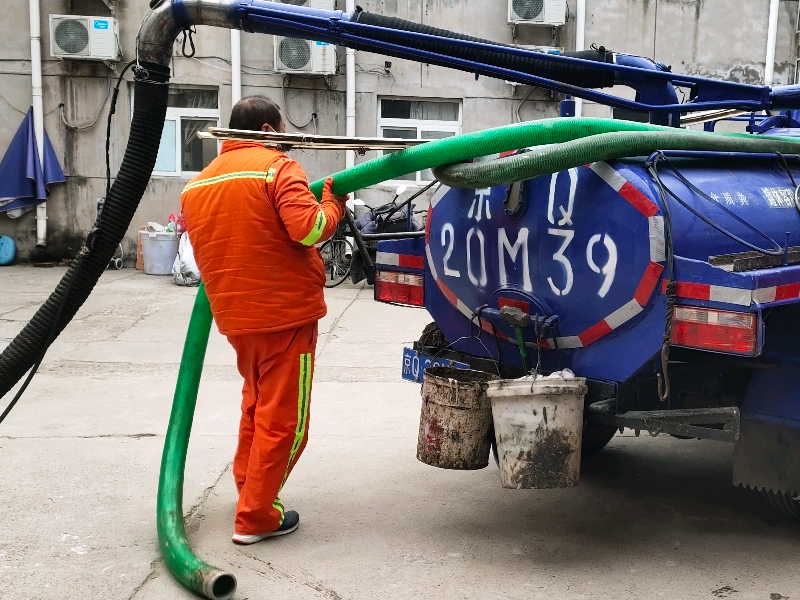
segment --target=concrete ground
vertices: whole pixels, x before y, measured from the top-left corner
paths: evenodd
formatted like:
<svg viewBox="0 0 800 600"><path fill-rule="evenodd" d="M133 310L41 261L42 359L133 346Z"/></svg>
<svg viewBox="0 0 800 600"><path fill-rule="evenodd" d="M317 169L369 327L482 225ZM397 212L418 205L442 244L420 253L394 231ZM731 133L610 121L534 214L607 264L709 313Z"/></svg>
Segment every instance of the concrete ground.
<svg viewBox="0 0 800 600"><path fill-rule="evenodd" d="M415 461L420 388L399 380L401 348L429 321L424 311L375 304L368 289L339 288L328 293L330 313L322 325L309 447L282 496L286 504L302 513L302 527L297 534L246 548L230 544L235 492L229 466L235 444L240 384L227 343L215 332L209 351L186 472L185 505L192 542L201 557L238 575L238 599L359 600L396 599L692 599L771 600L800 599L800 572L797 568L800 527L771 519L754 498L730 486L731 447L719 443L619 435L585 470L580 488L555 491L515 491L500 489L495 466L476 472L443 472ZM53 347L30 390L0 430L0 598L14 600L69 598L159 600L193 597L178 586L160 562L155 538L154 507L161 447L194 290L175 287L169 280L129 271L107 273L80 314ZM0 268L0 347L13 337L59 279L62 269Z"/></svg>

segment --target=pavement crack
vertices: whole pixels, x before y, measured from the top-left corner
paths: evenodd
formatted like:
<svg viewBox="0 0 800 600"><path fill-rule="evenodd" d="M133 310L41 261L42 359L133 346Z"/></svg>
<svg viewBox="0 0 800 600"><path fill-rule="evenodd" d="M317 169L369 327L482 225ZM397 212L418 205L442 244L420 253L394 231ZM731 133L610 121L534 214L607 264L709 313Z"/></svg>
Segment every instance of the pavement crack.
<svg viewBox="0 0 800 600"><path fill-rule="evenodd" d="M228 463L217 477L213 483L205 488L199 499L184 515L184 521L187 532L193 531L199 523L199 519L195 519L202 509L206 502L222 479L230 469L232 463ZM155 578L158 567L163 561L161 558L155 558L151 563L151 567L150 571L140 583L136 587L128 597L127 600L133 600L150 581Z"/></svg>
<svg viewBox="0 0 800 600"><path fill-rule="evenodd" d="M12 440L27 439L114 439L136 439L162 437L158 434L152 433L137 433L133 434L109 434L87 435L77 435L55 436L50 435L46 436L12 436L4 435L0 436L0 439Z"/></svg>
<svg viewBox="0 0 800 600"><path fill-rule="evenodd" d="M133 600L156 575L157 566L161 559L157 559L152 561L151 562L151 569L141 582L137 585L131 593L126 600Z"/></svg>
<svg viewBox="0 0 800 600"><path fill-rule="evenodd" d="M198 500L184 515L184 520L187 525L187 529L190 529L191 521L195 519L199 514L208 499L213 493L217 486L230 469L232 463L228 463L212 484L205 488L205 489Z"/></svg>
<svg viewBox="0 0 800 600"><path fill-rule="evenodd" d="M334 590L316 581L307 581L298 577L295 575L277 568L271 562L247 553L238 548L239 553L248 558L265 566L269 572L258 570L256 571L264 575L274 574L294 584L301 585L317 592L326 600L343 600L345 599Z"/></svg>
<svg viewBox="0 0 800 600"><path fill-rule="evenodd" d="M349 310L359 299L364 289L364 285L362 285L350 301L332 323L328 332L325 340L317 354L320 358L323 355L331 340L335 338L334 333Z"/></svg>

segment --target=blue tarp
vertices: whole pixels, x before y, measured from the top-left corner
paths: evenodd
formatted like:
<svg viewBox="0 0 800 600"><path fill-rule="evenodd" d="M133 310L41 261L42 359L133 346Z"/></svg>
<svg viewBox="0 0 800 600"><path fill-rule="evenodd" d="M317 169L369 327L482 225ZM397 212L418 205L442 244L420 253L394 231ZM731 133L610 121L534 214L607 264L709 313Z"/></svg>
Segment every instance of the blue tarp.
<svg viewBox="0 0 800 600"><path fill-rule="evenodd" d="M48 188L51 184L65 182L65 177L48 136L45 132L44 171L40 164L34 130L32 107L25 117L0 163L0 212L26 208L46 200Z"/></svg>

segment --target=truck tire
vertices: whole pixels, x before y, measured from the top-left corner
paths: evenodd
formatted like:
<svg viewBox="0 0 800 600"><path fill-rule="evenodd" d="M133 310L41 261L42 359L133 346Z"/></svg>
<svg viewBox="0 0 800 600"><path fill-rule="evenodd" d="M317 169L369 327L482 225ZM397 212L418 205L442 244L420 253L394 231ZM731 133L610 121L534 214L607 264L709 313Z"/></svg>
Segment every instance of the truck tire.
<svg viewBox="0 0 800 600"><path fill-rule="evenodd" d="M617 432L617 427L587 422L584 425L582 440L582 459L590 458L600 452L611 440Z"/></svg>
<svg viewBox="0 0 800 600"><path fill-rule="evenodd" d="M783 517L795 520L800 520L800 501L796 500L792 495L784 493L778 493L765 491L763 494L772 510Z"/></svg>

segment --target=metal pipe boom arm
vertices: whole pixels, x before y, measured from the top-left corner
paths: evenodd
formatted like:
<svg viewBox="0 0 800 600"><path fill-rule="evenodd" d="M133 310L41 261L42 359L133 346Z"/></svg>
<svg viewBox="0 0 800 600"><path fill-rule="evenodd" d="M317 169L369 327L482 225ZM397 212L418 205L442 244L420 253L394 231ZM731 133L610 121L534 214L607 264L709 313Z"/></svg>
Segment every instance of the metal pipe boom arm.
<svg viewBox="0 0 800 600"><path fill-rule="evenodd" d="M179 32L194 25L209 25L260 33L308 39L464 71L548 89L610 106L651 114L654 120L676 124L680 114L711 109L735 109L749 111L800 108L800 86L773 87L751 85L670 73L669 68L648 59L627 54L609 53L612 62L601 62L573 56L551 55L496 43L358 11L351 15L338 11L327 11L261 0L153 0L150 5L153 9L140 30L138 51L140 60L168 65L172 41ZM632 100L579 85L567 77L552 76L559 70L585 73L588 77L607 76L607 85L624 85L636 89L636 99ZM678 103L677 87L689 89L691 102ZM539 72L524 67L527 61L543 66ZM373 24L380 19L395 26L391 27Z"/></svg>

